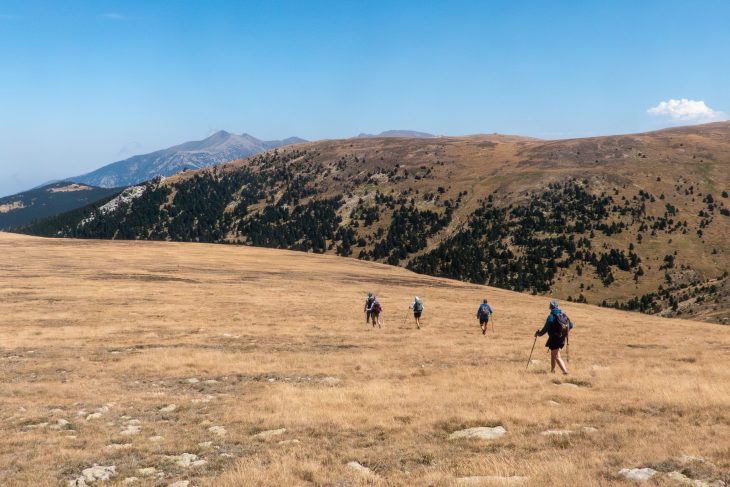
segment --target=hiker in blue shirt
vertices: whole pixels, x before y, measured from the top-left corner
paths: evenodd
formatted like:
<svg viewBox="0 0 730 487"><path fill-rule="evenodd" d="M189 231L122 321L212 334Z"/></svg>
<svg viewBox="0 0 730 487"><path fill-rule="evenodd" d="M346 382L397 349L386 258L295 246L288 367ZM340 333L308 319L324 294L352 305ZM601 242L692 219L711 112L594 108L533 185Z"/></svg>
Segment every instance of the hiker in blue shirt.
<svg viewBox="0 0 730 487"><path fill-rule="evenodd" d="M476 315L479 321L480 326L484 335L487 330L489 317L493 312L493 311L489 304L487 299L485 298L482 303L479 307Z"/></svg>
<svg viewBox="0 0 730 487"><path fill-rule="evenodd" d="M553 299L550 302L550 312L542 329L535 332L535 336L542 336L547 333L549 337L545 346L551 351L551 372L554 373L556 362L565 376L569 373L560 355L560 351L565 345L568 338L569 332L573 327L573 325L569 318L561 311L557 300Z"/></svg>

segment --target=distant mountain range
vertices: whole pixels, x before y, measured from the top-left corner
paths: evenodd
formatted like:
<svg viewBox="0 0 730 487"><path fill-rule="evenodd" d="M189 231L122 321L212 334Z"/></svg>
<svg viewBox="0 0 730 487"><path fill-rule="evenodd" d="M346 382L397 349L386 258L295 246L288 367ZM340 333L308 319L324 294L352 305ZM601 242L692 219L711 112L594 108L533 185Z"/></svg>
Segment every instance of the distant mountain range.
<svg viewBox="0 0 730 487"><path fill-rule="evenodd" d="M52 216L86 206L117 194L122 189L112 188L102 188L67 182L55 182L44 186L6 197L0 198L0 230L8 230L26 225L36 220Z"/></svg>
<svg viewBox="0 0 730 487"><path fill-rule="evenodd" d="M224 171L207 168L128 189L120 196L39 222L20 231L38 235L89 238L141 239L232 243L336 254L407 267L417 272L555 297L671 316L693 317L716 322L730 319L730 121L647 133L553 141L490 134L461 137L355 138L314 142L227 163Z"/></svg>
<svg viewBox="0 0 730 487"><path fill-rule="evenodd" d="M383 137L388 138L433 138L437 136L429 133L421 132L410 130L389 130L377 134L373 134L361 133L354 138L379 138Z"/></svg>
<svg viewBox="0 0 730 487"><path fill-rule="evenodd" d="M202 140L186 142L172 147L141 155L137 155L124 160L109 164L89 173L69 178L68 181L105 188L124 187L147 181L159 176L169 176L186 169L198 169L233 160L239 159L282 146L306 142L303 138L293 137L282 140L264 141L247 134L238 135L224 131L219 131Z"/></svg>

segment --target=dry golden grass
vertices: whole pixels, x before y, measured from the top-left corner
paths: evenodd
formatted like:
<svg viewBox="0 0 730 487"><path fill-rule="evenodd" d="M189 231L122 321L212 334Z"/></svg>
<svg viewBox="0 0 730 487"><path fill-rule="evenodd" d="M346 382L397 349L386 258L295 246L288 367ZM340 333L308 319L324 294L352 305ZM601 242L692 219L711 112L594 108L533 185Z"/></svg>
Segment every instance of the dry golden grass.
<svg viewBox="0 0 730 487"><path fill-rule="evenodd" d="M534 331L545 319L548 299L412 274L402 269L341 258L253 248L191 244L44 240L0 233L1 422L0 481L2 485L63 485L94 464L117 466L116 475L102 485L121 485L126 477L139 476L139 485L167 485L183 478L198 486L277 485L449 485L466 476L515 475L530 477L526 485L594 486L627 483L615 474L621 468L651 465L667 470L680 455L701 456L716 466L695 474L730 480L730 327L667 319L570 304L565 309L577 325L572 337L569 379L578 389L556 385L564 378L548 374L548 358L540 338L533 358L541 361L524 371ZM500 439L449 441L448 434L463 427L504 425L508 433ZM384 305L384 328L378 331L365 326L361 304L368 289L376 292ZM496 331L482 337L473 313L486 293L496 312ZM425 299L424 329L417 331L405 313L414 293ZM183 468L165 457L188 452L208 462L202 466ZM574 429L576 434L558 437L540 435L546 429ZM143 477L137 470L148 466L163 471L163 477ZM268 439L254 438L255 433L283 428L287 431ZM356 460L373 471L367 476L346 466ZM140 434L124 435L121 430L139 420ZM213 425L226 428L223 437L208 430ZM656 476L652 483L672 485L665 476ZM106 446L114 443L130 445L116 450ZM178 406L173 412L159 410L170 404ZM598 429L591 433L582 432L584 425Z"/></svg>

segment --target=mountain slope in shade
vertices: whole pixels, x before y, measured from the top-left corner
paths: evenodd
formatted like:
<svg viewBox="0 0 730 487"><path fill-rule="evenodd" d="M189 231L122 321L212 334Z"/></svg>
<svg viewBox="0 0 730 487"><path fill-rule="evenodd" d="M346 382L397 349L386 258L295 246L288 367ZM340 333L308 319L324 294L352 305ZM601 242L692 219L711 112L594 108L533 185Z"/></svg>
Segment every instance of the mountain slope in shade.
<svg viewBox="0 0 730 487"><path fill-rule="evenodd" d="M104 166L87 174L69 178L69 181L106 188L127 186L150 180L159 176L169 176L186 169L197 169L249 156L257 153L287 145L305 142L302 138L292 137L284 140L264 141L247 134L234 134L224 131L218 131L205 139L198 141L192 141L150 153L136 156Z"/></svg>
<svg viewBox="0 0 730 487"><path fill-rule="evenodd" d="M34 221L63 213L89 205L118 193L122 189L112 188L102 188L74 183L58 182L6 197L0 198L0 230L8 230L26 225Z"/></svg>

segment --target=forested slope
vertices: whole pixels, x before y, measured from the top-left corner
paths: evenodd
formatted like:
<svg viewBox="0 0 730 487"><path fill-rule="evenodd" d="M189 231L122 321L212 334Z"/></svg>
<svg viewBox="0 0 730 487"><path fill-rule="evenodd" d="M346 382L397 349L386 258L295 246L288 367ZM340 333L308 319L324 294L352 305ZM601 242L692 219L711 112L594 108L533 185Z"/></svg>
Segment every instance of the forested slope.
<svg viewBox="0 0 730 487"><path fill-rule="evenodd" d="M232 243L337 254L405 266L416 271L528 292L554 294L562 298L667 315L690 315L718 322L729 317L728 296L730 205L730 123L718 123L633 135L550 141L498 135L465 137L353 139L302 144L207 169L150 182L140 196L109 211L92 207L26 228L27 233L85 238L120 238Z"/></svg>

